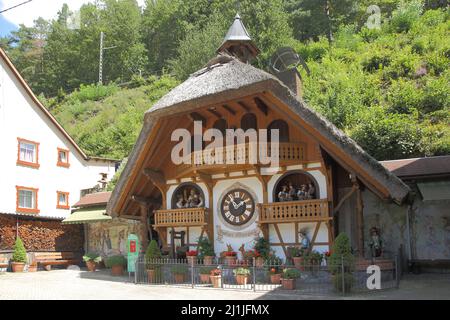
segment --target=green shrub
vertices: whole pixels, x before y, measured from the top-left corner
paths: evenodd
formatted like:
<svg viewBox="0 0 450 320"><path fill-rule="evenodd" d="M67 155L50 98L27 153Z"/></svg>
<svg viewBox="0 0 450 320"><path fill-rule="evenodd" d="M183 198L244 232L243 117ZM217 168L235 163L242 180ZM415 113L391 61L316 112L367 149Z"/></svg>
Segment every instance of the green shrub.
<svg viewBox="0 0 450 320"><path fill-rule="evenodd" d="M283 270L283 274L282 278L285 279L296 279L300 277L301 275L299 270L291 268L288 268Z"/></svg>
<svg viewBox="0 0 450 320"><path fill-rule="evenodd" d="M160 259L162 258L162 254L158 244L156 240L152 240L149 244L146 250L145 257L147 270L154 270L160 267L157 263L156 265L154 259Z"/></svg>
<svg viewBox="0 0 450 320"><path fill-rule="evenodd" d="M254 249L254 250L258 252L262 258L267 259L270 257L271 251L270 245L268 241L263 237L260 237L255 240Z"/></svg>
<svg viewBox="0 0 450 320"><path fill-rule="evenodd" d="M108 85L98 85L94 84L90 85L84 85L82 84L79 89L73 92L69 97L70 102L80 101L78 102L93 101L98 101L112 95L119 90L118 86L114 84Z"/></svg>
<svg viewBox="0 0 450 320"><path fill-rule="evenodd" d="M18 235L15 242L13 255L11 260L14 262L21 263L27 263L27 253L22 241L20 237Z"/></svg>
<svg viewBox="0 0 450 320"><path fill-rule="evenodd" d="M127 261L125 257L121 255L114 255L116 256L111 256L106 258L105 264L107 268L113 268L111 267L116 266L120 265L125 267L127 265Z"/></svg>
<svg viewBox="0 0 450 320"><path fill-rule="evenodd" d="M181 265L176 265L172 267L171 268L171 272L174 274L187 274L189 269L188 268L186 265L183 265L179 264Z"/></svg>
<svg viewBox="0 0 450 320"><path fill-rule="evenodd" d="M83 261L86 262L92 261L93 262L98 263L102 261L102 257L99 255L95 253L87 253L87 254L83 256Z"/></svg>
<svg viewBox="0 0 450 320"><path fill-rule="evenodd" d="M353 270L354 258L351 247L349 237L345 233L341 233L336 238L332 250L332 252L328 260L328 264L330 272L334 274L342 271L342 265L344 265L344 270L349 272Z"/></svg>
<svg viewBox="0 0 450 320"><path fill-rule="evenodd" d="M247 276L245 275L250 275L251 273L250 269L241 267L239 268L238 268L234 270L233 269L233 273L236 277L236 275L242 275Z"/></svg>
<svg viewBox="0 0 450 320"><path fill-rule="evenodd" d="M343 285L343 281L344 281L344 285L345 291L346 293L350 292L354 282L354 278L352 274L350 273L344 273L344 277L343 278L342 273L336 273L333 277L333 284L335 288L338 292L342 292Z"/></svg>
<svg viewBox="0 0 450 320"><path fill-rule="evenodd" d="M215 254L212 243L210 242L208 238L204 237L202 237L198 239L198 244L199 258L201 259L207 256L211 256L213 257L216 255Z"/></svg>
<svg viewBox="0 0 450 320"><path fill-rule="evenodd" d="M401 0L396 10L392 13L391 26L395 32L406 32L410 30L415 22L418 20L423 10L423 1L419 0L412 0L404 1L406 0Z"/></svg>
<svg viewBox="0 0 450 320"><path fill-rule="evenodd" d="M217 269L214 267L202 267L199 269L199 273L203 275L210 275L212 270Z"/></svg>

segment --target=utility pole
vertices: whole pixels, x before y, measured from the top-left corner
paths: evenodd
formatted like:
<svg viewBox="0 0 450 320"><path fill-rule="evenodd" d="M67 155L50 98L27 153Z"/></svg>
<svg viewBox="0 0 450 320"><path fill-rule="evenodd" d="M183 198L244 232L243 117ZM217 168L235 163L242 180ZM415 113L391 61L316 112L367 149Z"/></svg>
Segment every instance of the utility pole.
<svg viewBox="0 0 450 320"><path fill-rule="evenodd" d="M112 49L118 47L116 46L115 46L104 48L104 38L105 36L103 30L100 35L100 45L99 64L99 79L98 84L101 85L103 84L103 52L106 50Z"/></svg>

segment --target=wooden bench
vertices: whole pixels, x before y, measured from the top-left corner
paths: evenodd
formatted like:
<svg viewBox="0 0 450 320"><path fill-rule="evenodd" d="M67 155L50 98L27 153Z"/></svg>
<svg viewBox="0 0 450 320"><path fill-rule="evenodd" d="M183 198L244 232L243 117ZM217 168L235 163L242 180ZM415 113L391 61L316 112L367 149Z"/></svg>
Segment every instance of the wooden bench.
<svg viewBox="0 0 450 320"><path fill-rule="evenodd" d="M35 261L40 265L44 267L45 270L50 271L53 266L58 265L67 266L75 264L78 264L78 260L73 252L45 252L43 253L35 253L34 256Z"/></svg>

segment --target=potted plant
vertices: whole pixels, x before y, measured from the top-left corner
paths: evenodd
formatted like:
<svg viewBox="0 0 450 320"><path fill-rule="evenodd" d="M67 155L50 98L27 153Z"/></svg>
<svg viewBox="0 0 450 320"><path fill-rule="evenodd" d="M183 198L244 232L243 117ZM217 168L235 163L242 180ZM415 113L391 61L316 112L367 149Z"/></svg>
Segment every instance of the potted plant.
<svg viewBox="0 0 450 320"><path fill-rule="evenodd" d="M185 282L185 279L188 272L188 268L186 265L178 264L180 265L176 265L171 268L171 271L174 277L175 281L175 283L181 283Z"/></svg>
<svg viewBox="0 0 450 320"><path fill-rule="evenodd" d="M186 257L189 264L190 265L192 265L196 263L198 254L198 251L194 250L190 250L186 252Z"/></svg>
<svg viewBox="0 0 450 320"><path fill-rule="evenodd" d="M354 257L351 250L350 239L345 233L341 233L336 237L335 242L332 249L332 253L329 257L327 262L328 264L328 268L333 275L333 282L335 289L339 292L345 291L346 293L350 292L353 285L353 277L352 273L354 268Z"/></svg>
<svg viewBox="0 0 450 320"><path fill-rule="evenodd" d="M227 246L227 250L221 253L221 255L225 260L225 264L231 266L229 265L234 265L236 264L237 256L237 252L234 251L231 245L228 244Z"/></svg>
<svg viewBox="0 0 450 320"><path fill-rule="evenodd" d="M83 260L86 264L87 268L89 272L95 272L97 265L102 259L98 254L92 253L87 253L87 254L83 256Z"/></svg>
<svg viewBox="0 0 450 320"><path fill-rule="evenodd" d="M203 263L206 265L212 265L215 257L215 254L212 243L206 238L202 237L198 239L198 244L199 258L203 259Z"/></svg>
<svg viewBox="0 0 450 320"><path fill-rule="evenodd" d="M283 289L290 290L294 290L296 287L296 279L300 278L300 274L299 270L292 268L288 268L283 270L283 274L281 280L282 285Z"/></svg>
<svg viewBox="0 0 450 320"><path fill-rule="evenodd" d="M221 288L222 286L222 272L220 269L214 268L210 273L210 280L214 288Z"/></svg>
<svg viewBox="0 0 450 320"><path fill-rule="evenodd" d="M23 272L25 265L27 261L27 254L24 246L22 241L20 237L17 237L14 247L14 250L13 255L11 259L12 263L11 264L12 268L12 272Z"/></svg>
<svg viewBox="0 0 450 320"><path fill-rule="evenodd" d="M111 268L112 275L115 276L122 276L124 273L124 268L127 264L127 261L124 256L120 255L114 255L116 256L111 256L106 259L106 263L105 263L107 268Z"/></svg>
<svg viewBox="0 0 450 320"><path fill-rule="evenodd" d="M314 274L319 269L323 259L323 255L320 253L316 251L313 251L308 254L305 255L304 260L305 258L305 263L308 267L308 269L312 271Z"/></svg>
<svg viewBox="0 0 450 320"><path fill-rule="evenodd" d="M210 278L211 272L216 268L212 267L201 267L199 270L200 278L200 282L204 284L206 284L210 283Z"/></svg>
<svg viewBox="0 0 450 320"><path fill-rule="evenodd" d="M279 267L272 267L271 269L270 267L269 273L271 284L280 284L281 280L281 274L282 272Z"/></svg>
<svg viewBox="0 0 450 320"><path fill-rule="evenodd" d="M295 267L296 268L301 271L304 271L304 267L305 263L304 258L304 249L303 249L296 247L288 247L288 253Z"/></svg>
<svg viewBox="0 0 450 320"><path fill-rule="evenodd" d="M259 237L255 240L254 249L258 254L256 257L256 266L261 268L264 264L264 260L270 259L269 258L271 253L270 244L264 237Z"/></svg>
<svg viewBox="0 0 450 320"><path fill-rule="evenodd" d="M148 280L149 283L155 283L158 275L160 271L160 265L158 259L161 259L162 255L158 244L156 240L152 240L149 244L146 250L145 257Z"/></svg>
<svg viewBox="0 0 450 320"><path fill-rule="evenodd" d="M28 272L37 272L38 268L38 263L35 261L33 261L29 264L28 268Z"/></svg>
<svg viewBox="0 0 450 320"><path fill-rule="evenodd" d="M243 267L241 267L234 270L233 271L236 281L238 285L247 285L250 281L250 276L251 272L250 269Z"/></svg>

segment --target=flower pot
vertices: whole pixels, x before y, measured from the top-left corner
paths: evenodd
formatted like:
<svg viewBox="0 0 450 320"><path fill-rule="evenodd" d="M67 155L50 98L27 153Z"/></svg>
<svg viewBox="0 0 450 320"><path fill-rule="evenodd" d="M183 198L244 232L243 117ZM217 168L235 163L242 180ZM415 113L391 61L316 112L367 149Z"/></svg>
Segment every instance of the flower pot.
<svg viewBox="0 0 450 320"><path fill-rule="evenodd" d="M86 261L86 265L89 272L95 272L97 265L94 261Z"/></svg>
<svg viewBox="0 0 450 320"><path fill-rule="evenodd" d="M226 256L225 259L225 265L232 266L232 265L236 265L236 260L238 259L234 256Z"/></svg>
<svg viewBox="0 0 450 320"><path fill-rule="evenodd" d="M214 288L221 288L222 286L222 277L220 276L210 276L210 280Z"/></svg>
<svg viewBox="0 0 450 320"><path fill-rule="evenodd" d="M12 268L12 272L23 272L25 267L25 263L16 262L12 262L11 264Z"/></svg>
<svg viewBox="0 0 450 320"><path fill-rule="evenodd" d="M123 276L124 272L124 266L122 265L113 265L111 269L112 275L115 276Z"/></svg>
<svg viewBox="0 0 450 320"><path fill-rule="evenodd" d="M206 265L212 265L214 261L214 256L205 256L203 262Z"/></svg>
<svg viewBox="0 0 450 320"><path fill-rule="evenodd" d="M295 290L296 286L296 279L281 279L281 282L283 289L288 290Z"/></svg>
<svg viewBox="0 0 450 320"><path fill-rule="evenodd" d="M38 267L37 264L35 265L29 265L28 268L28 272L37 272Z"/></svg>
<svg viewBox="0 0 450 320"><path fill-rule="evenodd" d="M281 280L281 274L271 274L270 276L271 284L280 284Z"/></svg>
<svg viewBox="0 0 450 320"><path fill-rule="evenodd" d="M208 274L200 274L200 282L204 284L206 284L210 283L210 275Z"/></svg>
<svg viewBox="0 0 450 320"><path fill-rule="evenodd" d="M148 283L156 283L156 270L147 270L148 279Z"/></svg>
<svg viewBox="0 0 450 320"><path fill-rule="evenodd" d="M185 281L185 274L173 274L174 276L175 283L180 284L180 283L184 283Z"/></svg>
<svg viewBox="0 0 450 320"><path fill-rule="evenodd" d="M292 258L295 268L301 271L304 271L304 258L302 257L294 257Z"/></svg>
<svg viewBox="0 0 450 320"><path fill-rule="evenodd" d="M235 276L237 284L240 285L247 285L250 281L250 275L237 275Z"/></svg>
<svg viewBox="0 0 450 320"><path fill-rule="evenodd" d="M257 259L256 257L255 263L256 267L259 267L260 268L264 266L264 258L260 257L258 257Z"/></svg>
<svg viewBox="0 0 450 320"><path fill-rule="evenodd" d="M186 259L187 257L187 261L189 265L191 265L196 264L197 258L197 256L187 256Z"/></svg>

